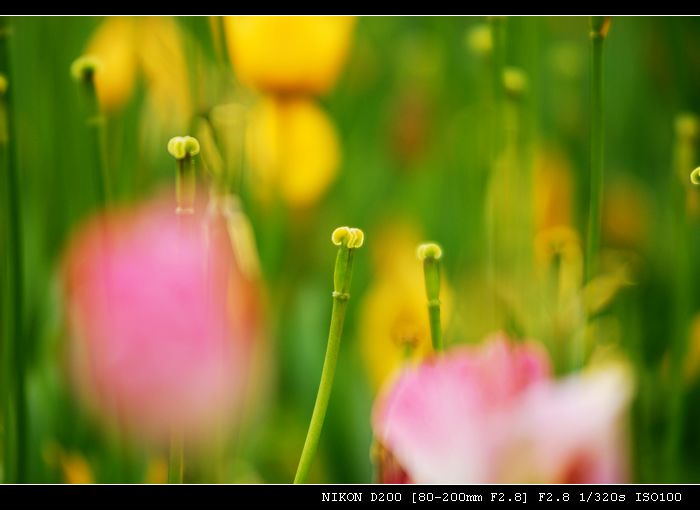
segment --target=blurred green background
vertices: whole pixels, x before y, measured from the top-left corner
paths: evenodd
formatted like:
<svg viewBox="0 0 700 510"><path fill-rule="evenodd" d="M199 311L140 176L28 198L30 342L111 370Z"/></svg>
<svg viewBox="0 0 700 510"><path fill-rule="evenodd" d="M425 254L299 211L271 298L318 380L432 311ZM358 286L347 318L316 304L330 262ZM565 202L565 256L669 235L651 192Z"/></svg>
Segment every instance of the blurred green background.
<svg viewBox="0 0 700 510"><path fill-rule="evenodd" d="M413 309L401 287L420 282L420 272L392 288L391 256L414 258L414 240L434 239L443 245L445 277L450 294L445 333L447 344L474 342L495 328L553 343L549 320L532 309L547 308L546 296L517 293L491 314L483 312L487 250L486 211L493 156L494 139L493 54L479 45L479 32L489 28L484 18L376 18L357 19L347 60L333 89L311 100L325 111L340 140L340 161L331 184L301 208L277 196L262 201L254 188L254 168L244 162L236 188L252 223L261 262L265 304L263 371L255 382L257 403L229 446L225 473L218 481L290 482L301 450L320 375L331 305L330 295L334 251L328 239L336 225L356 225L366 231L366 250L359 251L337 378L311 481L352 483L372 481L370 411L384 368L375 366L400 347L386 334ZM680 112L700 112L700 20L693 18L614 18L605 47L605 198L603 229L603 259L624 265L625 279L595 312L596 343L621 353L636 367L638 393L631 419L635 481L700 481L700 441L696 432L700 395L693 346L700 341L692 326L692 314L700 309L699 272L694 268L700 235L692 197L679 206L674 186L682 185L674 170L675 120ZM76 225L96 210L97 197L79 92L69 72L72 61L84 53L106 20L99 18L12 18L11 50L24 252L24 341L27 357L28 433L28 480L36 482L91 480L102 482L158 480L160 452L133 445L120 448L80 408L70 391L63 356L64 331L56 272L67 238ZM515 175L531 175L535 202L528 201L529 183L513 195L537 212L537 200L554 204L544 213L532 213L535 234L558 225L585 236L588 195L589 107L589 19L528 17L505 20L505 64L521 69L528 82L515 104ZM165 147L171 136L198 132L200 119L220 104L235 102L252 111L262 96L241 85L212 26L223 26L207 18L177 18L172 26L178 45L164 41L166 57L134 71L134 88L120 107L107 113L106 133L111 180L116 201L132 202L174 179L174 167ZM686 338L683 435L672 470L666 462L664 440L668 433L669 349L674 334ZM186 69L188 109L184 118L158 118L158 94L178 86L180 60ZM678 246L673 235L679 207L688 222L688 267L678 276ZM188 480L208 481L206 459L188 465ZM688 288L690 304L686 314L676 312L677 285ZM503 267L518 252L501 252ZM531 292L539 292L539 283L524 283ZM180 47L181 59L166 53ZM3 307L11 299L3 287Z"/></svg>

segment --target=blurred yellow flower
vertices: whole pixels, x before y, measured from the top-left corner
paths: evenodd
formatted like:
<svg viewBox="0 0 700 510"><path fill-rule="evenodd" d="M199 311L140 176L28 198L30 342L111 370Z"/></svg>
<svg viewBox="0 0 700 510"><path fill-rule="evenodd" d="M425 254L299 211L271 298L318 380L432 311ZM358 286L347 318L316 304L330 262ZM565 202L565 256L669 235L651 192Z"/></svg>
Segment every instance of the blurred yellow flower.
<svg viewBox="0 0 700 510"><path fill-rule="evenodd" d="M569 304L581 289L583 275L583 255L578 232L569 227L560 226L545 229L538 233L535 239L535 266L541 278L546 277L553 269L556 284L555 295L559 303Z"/></svg>
<svg viewBox="0 0 700 510"><path fill-rule="evenodd" d="M264 92L319 94L328 91L334 84L343 66L350 47L355 21L354 17L336 16L236 16L224 18L225 30L228 50L236 72L242 82Z"/></svg>
<svg viewBox="0 0 700 510"><path fill-rule="evenodd" d="M101 105L108 113L120 110L132 96L138 75L142 73L147 85L147 99L164 124L176 123L180 125L189 118L191 110L188 73L180 33L175 21L171 18L159 17L134 18L130 17L107 17L96 30L88 44L86 53L98 59L100 65L95 77L97 90Z"/></svg>
<svg viewBox="0 0 700 510"><path fill-rule="evenodd" d="M534 187L535 221L536 232L555 227L570 226L572 222L571 214L573 190L571 166L565 156L559 152L551 149L543 149L536 152L534 167Z"/></svg>
<svg viewBox="0 0 700 510"><path fill-rule="evenodd" d="M308 207L319 199L336 177L340 160L340 147L335 127L324 111L311 100L292 98L286 99L269 97L261 100L251 113L247 138L247 153L253 173L252 180L261 200L269 200L276 194L294 208Z"/></svg>
<svg viewBox="0 0 700 510"><path fill-rule="evenodd" d="M53 469L57 469L61 471L64 483L73 484L88 484L95 483L94 475L89 463L80 453L65 451L60 444L52 442L46 445L42 451L42 456L45 463Z"/></svg>
<svg viewBox="0 0 700 510"><path fill-rule="evenodd" d="M95 79L98 95L103 108L110 111L120 109L132 95L136 79L137 61L135 45L135 31L136 25L131 18L119 17L108 17L97 29L88 45L86 53L97 58L100 63Z"/></svg>
<svg viewBox="0 0 700 510"><path fill-rule="evenodd" d="M648 238L648 233L651 217L651 209L646 190L637 182L630 178L623 178L619 177L610 181L606 186L603 204L602 231L606 243L617 247L638 249L644 246Z"/></svg>
<svg viewBox="0 0 700 510"><path fill-rule="evenodd" d="M697 314L693 317L690 329L690 335L688 348L686 356L684 360L684 376L687 383L692 384L696 381L700 372L700 314Z"/></svg>
<svg viewBox="0 0 700 510"><path fill-rule="evenodd" d="M149 461L147 467L145 477L145 483L152 484L166 484L168 479L168 464L165 458L154 458Z"/></svg>
<svg viewBox="0 0 700 510"><path fill-rule="evenodd" d="M421 264L416 257L416 247L424 240L415 229L407 225L393 224L373 236L374 283L365 296L360 311L360 333L362 354L372 386L376 390L393 373L409 360L419 360L432 351L423 273ZM449 288L443 284L442 300L443 304L443 324L448 315L450 300Z"/></svg>
<svg viewBox="0 0 700 510"><path fill-rule="evenodd" d="M62 452L60 455L60 464L64 479L64 482L68 484L90 484L95 483L94 475L90 466L86 459L82 455L75 453Z"/></svg>

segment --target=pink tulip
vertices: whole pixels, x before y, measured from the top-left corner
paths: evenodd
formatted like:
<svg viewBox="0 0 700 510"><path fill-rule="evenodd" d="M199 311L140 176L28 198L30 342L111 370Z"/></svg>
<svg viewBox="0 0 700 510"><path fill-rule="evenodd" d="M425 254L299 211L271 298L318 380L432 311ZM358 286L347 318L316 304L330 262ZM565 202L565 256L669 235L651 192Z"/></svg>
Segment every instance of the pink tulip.
<svg viewBox="0 0 700 510"><path fill-rule="evenodd" d="M384 482L449 483L519 483L530 482L553 483L614 483L626 480L623 416L630 396L631 385L620 369L612 368L559 381L551 379L548 357L535 343L513 344L500 334L478 347L463 347L427 360L417 367L406 368L381 396L375 405L373 416L374 433L379 445L380 479Z"/></svg>
<svg viewBox="0 0 700 510"><path fill-rule="evenodd" d="M239 271L221 218L205 218L199 214L185 219L175 216L173 200L158 199L132 210L124 210L101 215L84 225L71 240L64 261L62 274L70 338L70 350L74 379L80 394L92 408L104 417L146 438L161 439L173 431L202 435L215 424L232 417L241 402L255 327L255 297L252 287Z"/></svg>

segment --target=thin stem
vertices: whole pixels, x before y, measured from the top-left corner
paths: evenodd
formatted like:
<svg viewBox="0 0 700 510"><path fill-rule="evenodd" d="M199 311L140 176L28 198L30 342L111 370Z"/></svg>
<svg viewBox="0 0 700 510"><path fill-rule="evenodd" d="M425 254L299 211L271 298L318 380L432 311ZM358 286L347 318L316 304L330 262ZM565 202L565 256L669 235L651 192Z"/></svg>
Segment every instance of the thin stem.
<svg viewBox="0 0 700 510"><path fill-rule="evenodd" d="M531 267L531 252L533 235L533 227L531 217L531 167L525 145L525 127L526 101L528 93L528 78L524 71L515 67L508 67L504 70L502 78L505 97L503 108L503 136L505 141L504 154L506 164L504 170L505 180L503 194L505 201L501 203L508 208L502 242L497 244L497 249L507 248L511 255L505 267L523 292L528 288L527 282Z"/></svg>
<svg viewBox="0 0 700 510"><path fill-rule="evenodd" d="M6 90L1 94L2 108L5 118L0 123L5 124L0 142L0 165L2 173L7 176L6 187L6 240L9 270L7 276L7 284L10 292L6 310L7 334L3 355L4 364L3 371L7 378L4 382L6 388L4 416L6 442L4 446L6 477L7 481L22 483L26 482L27 438L27 410L25 384L26 367L25 352L25 339L23 333L23 244L21 224L20 188L17 162L12 91L15 84L11 70L9 41L11 34L11 25L7 16L0 18L0 73L6 81Z"/></svg>
<svg viewBox="0 0 700 510"><path fill-rule="evenodd" d="M697 136L699 121L694 115L685 114L679 117L676 128L677 140L675 149L673 174L671 180L672 212L670 230L675 256L673 267L674 316L670 347L670 375L669 394L667 400L668 427L665 448L665 473L669 482L676 482L679 471L678 461L683 431L683 422L685 401L683 383L683 361L687 351L688 332L691 309L691 291L689 279L691 272L689 233L689 225L686 212L686 204L690 183L687 176L695 165Z"/></svg>
<svg viewBox="0 0 700 510"><path fill-rule="evenodd" d="M106 134L106 120L100 106L95 83L95 74L100 64L89 57L82 57L74 62L72 70L74 77L78 83L82 93L84 106L85 122L88 129L88 144L95 172L96 192L98 200L98 205L102 206L111 201L111 191L108 164Z"/></svg>
<svg viewBox="0 0 700 510"><path fill-rule="evenodd" d="M441 305L439 296L440 292L440 259L442 255L442 250L437 244L431 243L426 243L418 246L418 257L423 263L425 286L428 303L428 312L432 343L433 348L435 352L442 352L444 348L442 336L441 317Z"/></svg>
<svg viewBox="0 0 700 510"><path fill-rule="evenodd" d="M352 269L354 248L359 248L363 241L363 234L356 229L341 227L333 233L333 242L339 245L335 264L333 302L330 327L324 363L316 399L306 438L294 480L295 485L306 482L318 445L330 398L340 346L341 339L349 296L349 290L352 277Z"/></svg>
<svg viewBox="0 0 700 510"><path fill-rule="evenodd" d="M493 54L492 79L494 98L494 118L495 122L494 131L495 136L493 142L494 151L498 154L500 147L501 126L503 111L503 101L505 92L503 84L503 73L505 66L506 49L505 45L506 29L505 25L506 21L505 17L499 16L489 17L489 23L491 31Z"/></svg>
<svg viewBox="0 0 700 510"><path fill-rule="evenodd" d="M195 169L193 157L199 153L200 145L197 139L189 136L171 138L168 144L168 151L176 160L176 212L181 232L186 227L185 218L193 216L195 195L196 191ZM184 466L184 434L182 430L172 430L169 448L168 484L179 484L183 482Z"/></svg>
<svg viewBox="0 0 700 510"><path fill-rule="evenodd" d="M193 157L188 154L183 158L177 160L176 192L177 210L178 214L192 214L194 211L194 204L196 188L195 173L195 169Z"/></svg>
<svg viewBox="0 0 700 510"><path fill-rule="evenodd" d="M168 484L182 484L184 476L184 442L182 434L174 432L171 435L169 450L168 477Z"/></svg>
<svg viewBox="0 0 700 510"><path fill-rule="evenodd" d="M335 373L347 303L347 301L334 296L329 336L320 383L313 411L304 445L294 480L294 484L305 483L314 457L317 449L330 397Z"/></svg>
<svg viewBox="0 0 700 510"><path fill-rule="evenodd" d="M490 192L493 196L493 183L503 142L503 105L504 101L503 72L505 65L505 17L494 16L488 18L491 34L493 51L492 56L492 88L493 108L491 117L490 156L490 171L489 186ZM495 209L494 196L487 203L485 214L486 266L487 281L489 288L489 321L491 326L495 326L497 305L496 286L496 240Z"/></svg>
<svg viewBox="0 0 700 510"><path fill-rule="evenodd" d="M438 301L429 301L428 307L431 337L433 348L436 352L442 352L444 349L441 326L441 307L439 299Z"/></svg>
<svg viewBox="0 0 700 510"><path fill-rule="evenodd" d="M424 274L426 282L426 288L428 299L428 309L431 337L433 349L438 353L444 350L442 335L441 320L441 305L439 297L439 262L434 259L426 259L424 262ZM433 281L437 279L438 292L434 293L430 292L430 287L429 280Z"/></svg>
<svg viewBox="0 0 700 510"><path fill-rule="evenodd" d="M585 282L589 282L596 273L600 246L603 185L604 172L603 168L604 148L603 85L603 51L605 35L601 31L591 30L591 108L590 147L590 195L585 263L586 267L586 273Z"/></svg>
<svg viewBox="0 0 700 510"><path fill-rule="evenodd" d="M219 65L225 70L230 65L227 56L227 47L225 33L225 25L222 16L209 16L208 20L213 48Z"/></svg>
<svg viewBox="0 0 700 510"><path fill-rule="evenodd" d="M604 173L604 130L603 93L603 54L604 42L610 23L609 18L599 17L592 17L590 34L591 42L591 116L590 139L590 184L586 250L584 262L585 266L585 283L590 282L597 272L601 234L602 204ZM575 336L575 340L572 345L571 361L573 370L581 368L585 357L585 331Z"/></svg>

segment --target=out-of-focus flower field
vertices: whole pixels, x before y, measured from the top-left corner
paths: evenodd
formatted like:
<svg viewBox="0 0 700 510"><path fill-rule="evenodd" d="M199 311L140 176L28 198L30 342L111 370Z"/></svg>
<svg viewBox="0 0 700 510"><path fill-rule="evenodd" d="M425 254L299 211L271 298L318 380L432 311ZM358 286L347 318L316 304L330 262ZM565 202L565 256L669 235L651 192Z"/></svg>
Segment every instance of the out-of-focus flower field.
<svg viewBox="0 0 700 510"><path fill-rule="evenodd" d="M346 483L700 482L700 266L700 161L700 20L695 18L557 17L263 17L11 17L0 20L0 478L1 482L80 483L289 483L295 481Z"/></svg>

